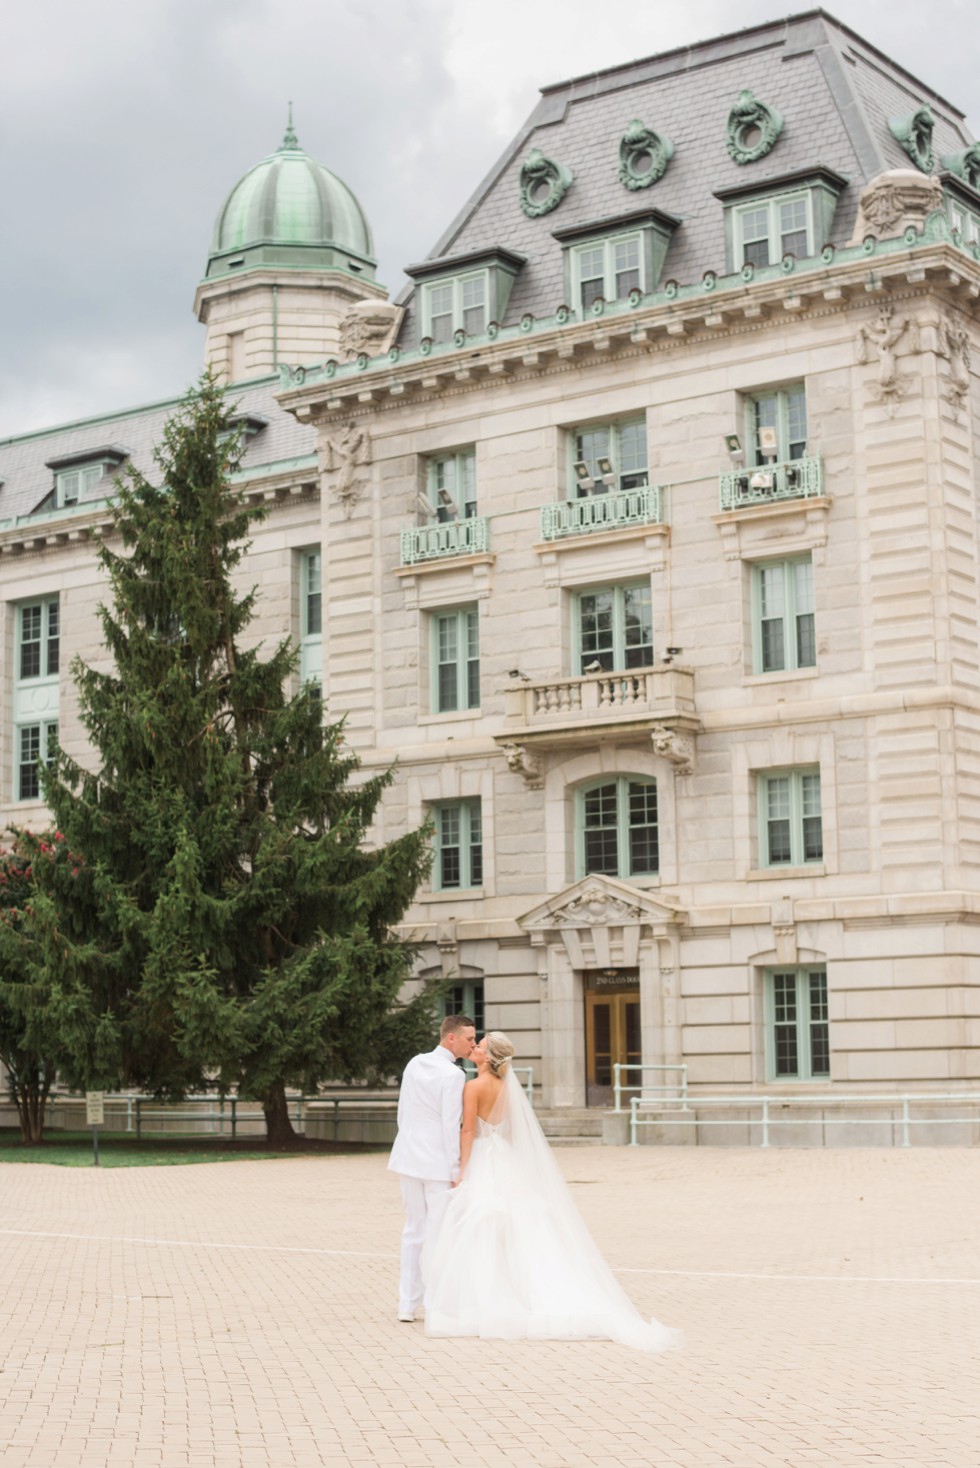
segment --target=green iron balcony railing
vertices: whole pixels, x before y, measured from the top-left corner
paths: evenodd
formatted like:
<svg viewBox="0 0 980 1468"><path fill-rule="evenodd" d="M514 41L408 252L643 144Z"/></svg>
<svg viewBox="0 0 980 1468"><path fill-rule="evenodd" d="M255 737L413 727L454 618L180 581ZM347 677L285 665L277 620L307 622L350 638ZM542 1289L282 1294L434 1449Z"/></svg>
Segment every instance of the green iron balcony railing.
<svg viewBox="0 0 980 1468"><path fill-rule="evenodd" d="M489 524L486 516L435 522L401 531L401 566L407 566L422 562L486 552L489 547Z"/></svg>
<svg viewBox="0 0 980 1468"><path fill-rule="evenodd" d="M815 497L823 494L823 480L822 461L817 457L807 457L780 463L772 463L726 471L720 475L720 507L722 512L737 510L748 506L771 503L775 501Z"/></svg>
<svg viewBox="0 0 980 1468"><path fill-rule="evenodd" d="M550 541L627 527L663 523L663 494L660 486L644 486L631 489L611 491L577 499L559 501L543 506L541 510L541 534L543 540Z"/></svg>

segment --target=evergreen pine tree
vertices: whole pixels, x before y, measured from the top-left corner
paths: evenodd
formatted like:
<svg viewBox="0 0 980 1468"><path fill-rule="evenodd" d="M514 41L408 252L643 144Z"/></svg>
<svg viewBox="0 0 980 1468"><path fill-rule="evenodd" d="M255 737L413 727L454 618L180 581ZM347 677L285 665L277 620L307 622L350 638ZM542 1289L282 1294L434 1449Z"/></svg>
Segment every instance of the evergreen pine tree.
<svg viewBox="0 0 980 1468"><path fill-rule="evenodd" d="M261 1102L274 1146L292 1137L285 1087L311 1090L326 1079L389 1075L432 1033L432 1006L426 997L398 1005L411 954L392 934L429 862L425 831L415 831L372 851L364 841L391 773L356 782L357 760L344 744L342 723L324 724L321 700L308 687L289 697L296 653L287 639L268 652L244 640L256 599L233 584L252 524L261 514L228 487L241 453L224 393L207 373L164 430L157 485L132 467L119 482L113 513L122 546L99 548L112 599L99 610L111 666L73 665L82 715L96 758L96 772L61 755L45 775L45 795L78 866L50 862L41 871L30 936L71 1019L60 1062L75 1083L106 1087L124 1082L173 1098L209 1080Z"/></svg>

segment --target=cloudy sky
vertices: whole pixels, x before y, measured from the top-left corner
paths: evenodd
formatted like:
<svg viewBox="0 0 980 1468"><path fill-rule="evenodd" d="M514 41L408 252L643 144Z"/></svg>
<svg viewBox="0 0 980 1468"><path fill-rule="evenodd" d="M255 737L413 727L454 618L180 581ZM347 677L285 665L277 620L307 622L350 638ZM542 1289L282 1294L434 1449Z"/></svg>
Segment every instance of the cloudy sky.
<svg viewBox="0 0 980 1468"><path fill-rule="evenodd" d="M371 220L380 261L379 276L395 295L403 280L402 265L424 256L534 106L539 86L809 8L772 0L599 3L589 0L40 0L6 8L0 114L0 436L174 395L196 377L202 361L203 331L190 310L218 209L237 178L280 143L291 98L300 143L353 187ZM831 0L830 11L966 111L974 136L980 126L980 44L974 0Z"/></svg>

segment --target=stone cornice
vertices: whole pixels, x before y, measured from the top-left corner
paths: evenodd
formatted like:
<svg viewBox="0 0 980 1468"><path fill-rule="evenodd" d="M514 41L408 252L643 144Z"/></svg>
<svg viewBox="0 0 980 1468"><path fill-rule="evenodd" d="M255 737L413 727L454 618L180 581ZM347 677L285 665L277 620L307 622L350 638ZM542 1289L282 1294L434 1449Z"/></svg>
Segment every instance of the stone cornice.
<svg viewBox="0 0 980 1468"><path fill-rule="evenodd" d="M698 286L680 287L673 281L653 296L641 298L635 305L615 303L581 322L563 307L549 319L522 318L524 324L464 343L404 354L395 349L386 357L297 370L277 396L282 406L304 422L325 422L400 409L403 405L482 390L496 381L521 382L546 374L567 373L593 361L644 355L653 351L673 351L682 341L697 345L724 332L727 337L767 329L785 319L833 315L873 299L876 293L919 295L930 290L953 296L966 310L975 310L980 297L980 258L950 242L945 221L932 225L932 233L943 237L874 241L836 251L828 245L820 258L795 265L790 271L777 266L720 278L709 272Z"/></svg>

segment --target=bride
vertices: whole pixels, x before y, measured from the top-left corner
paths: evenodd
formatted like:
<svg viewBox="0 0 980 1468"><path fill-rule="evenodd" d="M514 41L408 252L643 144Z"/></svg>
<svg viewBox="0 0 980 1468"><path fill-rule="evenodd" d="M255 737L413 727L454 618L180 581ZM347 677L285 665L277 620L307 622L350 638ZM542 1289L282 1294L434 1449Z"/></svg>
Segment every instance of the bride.
<svg viewBox="0 0 980 1468"><path fill-rule="evenodd" d="M641 1350L662 1351L677 1343L677 1334L653 1320L644 1320L624 1293L589 1235L510 1063L515 1047L502 1032L489 1032L471 1054L479 1073L464 1089L460 1183L451 1193L423 1251L422 1266L425 1283L425 1328L427 1335L517 1339L609 1339Z"/></svg>

